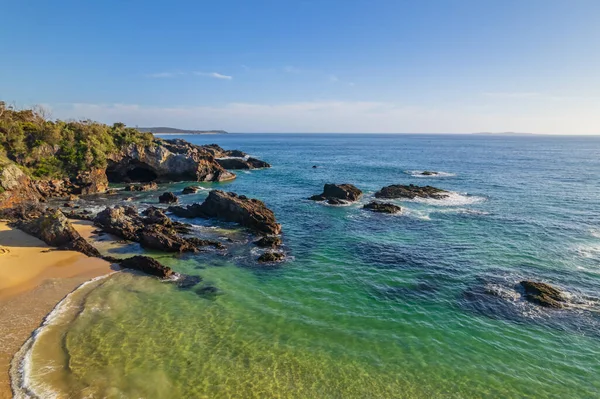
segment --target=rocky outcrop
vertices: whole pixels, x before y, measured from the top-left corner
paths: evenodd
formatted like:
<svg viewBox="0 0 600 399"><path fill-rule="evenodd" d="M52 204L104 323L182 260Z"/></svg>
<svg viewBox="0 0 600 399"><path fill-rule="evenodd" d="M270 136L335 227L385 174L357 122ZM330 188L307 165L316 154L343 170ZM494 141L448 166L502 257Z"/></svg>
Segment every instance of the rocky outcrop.
<svg viewBox="0 0 600 399"><path fill-rule="evenodd" d="M159 196L159 203L170 204L177 203L178 199L176 195L171 192L165 192Z"/></svg>
<svg viewBox="0 0 600 399"><path fill-rule="evenodd" d="M431 176L438 175L438 172L430 171L424 171L419 174L426 176Z"/></svg>
<svg viewBox="0 0 600 399"><path fill-rule="evenodd" d="M147 274L161 278L167 278L173 276L174 272L170 268L163 265L159 262L151 257L138 255L121 261L120 262L121 267L137 270Z"/></svg>
<svg viewBox="0 0 600 399"><path fill-rule="evenodd" d="M155 139L151 145L144 146L136 144L129 145L116 154L112 154L109 158L107 170L109 181L118 182L128 182L137 181L146 182L158 180L163 181L222 181L234 179L235 175L225 170L216 162L215 157L210 150L202 146L197 146L180 139L170 140Z"/></svg>
<svg viewBox="0 0 600 399"><path fill-rule="evenodd" d="M218 190L213 190L209 194L206 200L201 204L195 204L185 207L177 206L173 207L169 207L169 211L180 217L191 218L199 217L206 218L211 218L238 223L241 225L261 234L279 234L281 230L281 226L276 221L274 214L263 202L256 199L250 199L245 196L234 193L228 193Z"/></svg>
<svg viewBox="0 0 600 399"><path fill-rule="evenodd" d="M152 207L145 210L141 217L135 207L127 207L117 206L112 208L107 208L98 214L94 220L94 224L106 232L128 240L138 242L145 248L169 252L197 252L199 247L210 246L217 248L224 248L219 242L181 236L190 232L189 225L173 221L160 209Z"/></svg>
<svg viewBox="0 0 600 399"><path fill-rule="evenodd" d="M0 209L10 208L18 204L29 202L36 202L43 201L44 197L37 189L30 178L15 164L8 162L4 164L0 164Z"/></svg>
<svg viewBox="0 0 600 399"><path fill-rule="evenodd" d="M260 240L255 241L255 243L258 247L265 248L276 248L282 245L282 241L280 237L269 235L271 236L264 236L259 239Z"/></svg>
<svg viewBox="0 0 600 399"><path fill-rule="evenodd" d="M399 199L403 198L408 199L421 198L444 199L450 194L447 191L430 186L419 186L411 184L409 185L391 185L383 188L379 191L375 193L375 198Z"/></svg>
<svg viewBox="0 0 600 399"><path fill-rule="evenodd" d="M336 205L344 204L350 202L354 202L358 200L362 197L362 191L350 184L325 184L324 189L322 194L312 196L308 199L316 201L326 201L331 204Z"/></svg>
<svg viewBox="0 0 600 399"><path fill-rule="evenodd" d="M263 263L269 263L280 262L284 260L285 258L285 254L278 252L269 251L264 253L258 258L258 262Z"/></svg>
<svg viewBox="0 0 600 399"><path fill-rule="evenodd" d="M89 256L100 257L98 250L91 245L83 238L79 234L60 210L46 210L43 214L30 220L22 220L15 223L14 226L27 233L40 239L50 246L58 247L60 249L73 250L81 252Z"/></svg>
<svg viewBox="0 0 600 399"><path fill-rule="evenodd" d="M566 304L566 299L563 293L555 287L545 283L526 280L519 283L524 291L524 297L529 301L544 307L557 308L563 308Z"/></svg>
<svg viewBox="0 0 600 399"><path fill-rule="evenodd" d="M401 207L393 204L380 202L376 201L373 201L363 206L363 208L375 212L392 214L401 212Z"/></svg>

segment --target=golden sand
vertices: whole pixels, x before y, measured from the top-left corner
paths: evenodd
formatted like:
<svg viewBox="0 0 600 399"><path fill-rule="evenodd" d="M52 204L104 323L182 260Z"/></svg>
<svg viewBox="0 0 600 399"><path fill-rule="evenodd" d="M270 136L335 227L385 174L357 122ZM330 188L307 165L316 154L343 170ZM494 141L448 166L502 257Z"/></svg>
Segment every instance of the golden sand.
<svg viewBox="0 0 600 399"><path fill-rule="evenodd" d="M71 251L53 251L43 242L18 230L9 228L5 223L0 222L0 399L11 398L9 370L11 358L59 301L79 285L92 278L110 273L112 269L110 264L104 260L88 257L80 253ZM91 236L92 227L90 223L77 223L75 227L85 239Z"/></svg>

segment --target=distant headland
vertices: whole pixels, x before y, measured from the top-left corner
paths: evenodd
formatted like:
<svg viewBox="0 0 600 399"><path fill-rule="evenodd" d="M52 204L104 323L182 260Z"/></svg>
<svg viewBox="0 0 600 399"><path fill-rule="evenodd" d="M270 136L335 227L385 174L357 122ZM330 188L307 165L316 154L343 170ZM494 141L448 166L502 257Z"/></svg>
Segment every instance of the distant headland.
<svg viewBox="0 0 600 399"><path fill-rule="evenodd" d="M168 127L138 127L137 130L141 132L157 134L227 134L228 132L221 130L198 130L180 129Z"/></svg>

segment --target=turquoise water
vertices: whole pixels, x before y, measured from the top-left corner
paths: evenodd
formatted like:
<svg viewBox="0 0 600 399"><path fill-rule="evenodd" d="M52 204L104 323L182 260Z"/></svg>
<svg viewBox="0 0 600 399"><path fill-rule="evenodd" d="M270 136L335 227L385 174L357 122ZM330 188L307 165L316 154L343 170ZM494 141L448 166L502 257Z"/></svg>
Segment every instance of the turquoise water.
<svg viewBox="0 0 600 399"><path fill-rule="evenodd" d="M203 235L233 238L228 255L209 253L180 256L153 254L177 271L203 277L198 287L188 290L147 277L121 272L75 293L45 334L40 334L30 351L26 385L31 391L59 397L172 398L585 398L600 397L600 143L599 138L375 135L230 135L182 137L197 144L216 143L227 149L241 149L274 165L270 170L239 171L235 182L202 185L206 188L220 188L264 200L281 222L288 261L278 267L259 267L255 262L258 252L246 243L250 235L225 223L212 230L206 221L194 220ZM394 216L371 213L360 208L385 184L430 184L454 192L450 199L439 201L397 201L404 211ZM524 278L546 281L567 291L571 306L565 311L549 311L523 302L513 285ZM304 199L319 192L325 182L352 183L366 192L361 204L333 208ZM142 194L134 200L142 207L157 201L154 195ZM186 203L202 201L208 189L181 199ZM444 172L437 177L418 177L423 169ZM201 295L205 286L217 287L217 295ZM187 184L179 183L160 188L176 190ZM133 252L139 249L129 247L119 252Z"/></svg>

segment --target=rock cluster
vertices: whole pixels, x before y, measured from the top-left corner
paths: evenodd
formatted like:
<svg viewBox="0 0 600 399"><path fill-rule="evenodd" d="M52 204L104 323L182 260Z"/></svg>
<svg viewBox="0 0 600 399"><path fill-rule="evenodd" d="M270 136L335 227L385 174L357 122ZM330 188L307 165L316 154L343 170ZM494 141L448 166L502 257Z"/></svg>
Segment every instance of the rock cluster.
<svg viewBox="0 0 600 399"><path fill-rule="evenodd" d="M269 263L280 262L284 260L285 258L285 254L280 252L268 251L259 256L258 261L260 263Z"/></svg>
<svg viewBox="0 0 600 399"><path fill-rule="evenodd" d="M362 197L362 191L353 185L351 184L325 184L322 194L312 196L308 199L316 201L326 201L330 204L337 205L344 204L350 202L354 202L358 200Z"/></svg>
<svg viewBox="0 0 600 399"><path fill-rule="evenodd" d="M219 190L212 190L202 204L194 204L186 207L176 206L169 207L169 211L178 216L188 218L215 218L221 220L238 223L241 225L261 234L279 234L281 231L281 226L277 223L273 212L260 200L247 198L246 196Z"/></svg>
<svg viewBox="0 0 600 399"><path fill-rule="evenodd" d="M139 215L135 207L121 206L107 208L95 217L94 224L107 232L130 241L140 242L141 247L169 252L197 252L199 248L208 245L218 248L222 248L222 244L216 241L200 240L181 236L190 232L189 226L172 220L160 209L152 207L143 212L143 216Z"/></svg>
<svg viewBox="0 0 600 399"><path fill-rule="evenodd" d="M401 212L401 207L398 206L393 204L375 201L373 201L363 206L365 207L362 208L370 210L374 212L394 214L395 213Z"/></svg>
<svg viewBox="0 0 600 399"><path fill-rule="evenodd" d="M447 191L430 186L419 186L411 184L409 185L391 185L383 188L374 194L376 198L398 199L401 198L411 199L418 198L422 198L443 199L447 197L449 193Z"/></svg>
<svg viewBox="0 0 600 399"><path fill-rule="evenodd" d="M154 182L149 182L151 183L133 184L132 184L125 186L124 191L151 191L156 190L158 189L158 185Z"/></svg>

